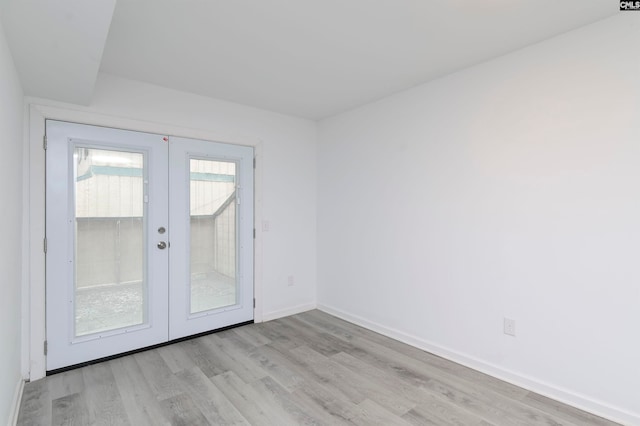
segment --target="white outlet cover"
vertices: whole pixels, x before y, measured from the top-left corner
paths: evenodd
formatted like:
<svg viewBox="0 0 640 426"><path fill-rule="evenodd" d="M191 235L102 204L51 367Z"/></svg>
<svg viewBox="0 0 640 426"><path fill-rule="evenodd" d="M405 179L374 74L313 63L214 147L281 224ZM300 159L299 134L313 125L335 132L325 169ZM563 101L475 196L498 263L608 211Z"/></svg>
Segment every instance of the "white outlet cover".
<svg viewBox="0 0 640 426"><path fill-rule="evenodd" d="M504 318L504 322L503 324L504 328L503 330L506 335L514 336L515 338L515 320L507 318Z"/></svg>

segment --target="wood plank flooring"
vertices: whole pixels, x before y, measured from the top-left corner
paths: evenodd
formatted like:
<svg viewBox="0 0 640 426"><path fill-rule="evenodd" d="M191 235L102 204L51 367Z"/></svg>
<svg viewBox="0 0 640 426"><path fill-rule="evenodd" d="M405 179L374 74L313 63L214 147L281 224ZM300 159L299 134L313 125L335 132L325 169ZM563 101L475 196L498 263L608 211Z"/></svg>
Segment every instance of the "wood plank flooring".
<svg viewBox="0 0 640 426"><path fill-rule="evenodd" d="M608 421L509 384L372 332L318 311L305 313L265 323L245 326L151 350L55 375L26 384L18 421L20 425L368 425L615 425Z"/></svg>

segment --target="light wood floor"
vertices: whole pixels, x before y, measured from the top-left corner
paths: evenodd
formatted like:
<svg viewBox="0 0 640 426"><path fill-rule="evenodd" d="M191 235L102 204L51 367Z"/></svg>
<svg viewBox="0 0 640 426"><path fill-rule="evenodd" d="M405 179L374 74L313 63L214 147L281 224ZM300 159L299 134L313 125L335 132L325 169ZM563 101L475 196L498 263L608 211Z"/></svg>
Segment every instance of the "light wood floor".
<svg viewBox="0 0 640 426"><path fill-rule="evenodd" d="M238 328L55 375L26 385L18 421L18 425L236 425L429 425L614 425L605 420L511 385L317 311L313 311L282 319Z"/></svg>

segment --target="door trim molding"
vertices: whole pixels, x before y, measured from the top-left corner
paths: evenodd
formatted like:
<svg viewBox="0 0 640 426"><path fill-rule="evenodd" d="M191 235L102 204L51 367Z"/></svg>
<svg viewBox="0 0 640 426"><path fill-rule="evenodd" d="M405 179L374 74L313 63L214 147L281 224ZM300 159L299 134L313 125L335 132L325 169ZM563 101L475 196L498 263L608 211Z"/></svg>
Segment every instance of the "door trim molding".
<svg viewBox="0 0 640 426"><path fill-rule="evenodd" d="M43 249L45 230L45 154L43 147L43 138L45 131L45 120L50 119L129 130L220 142L238 145L253 146L257 161L254 173L254 229L262 220L262 141L258 139L235 140L227 135L221 135L213 132L187 128L163 123L156 123L106 115L88 111L74 110L67 107L43 105L33 100L27 99L28 113L28 155L25 155L24 165L28 178L27 193L25 199L26 216L25 237L28 244L28 251L24 267L25 274L23 294L29 295L23 301L23 342L27 342L23 350L23 372L28 380L36 380L46 376L46 359L43 348L46 337L45 296L45 257ZM262 308L263 281L262 276L262 234L258 232L254 241L254 297L256 301L254 311L254 319L255 323L263 321Z"/></svg>

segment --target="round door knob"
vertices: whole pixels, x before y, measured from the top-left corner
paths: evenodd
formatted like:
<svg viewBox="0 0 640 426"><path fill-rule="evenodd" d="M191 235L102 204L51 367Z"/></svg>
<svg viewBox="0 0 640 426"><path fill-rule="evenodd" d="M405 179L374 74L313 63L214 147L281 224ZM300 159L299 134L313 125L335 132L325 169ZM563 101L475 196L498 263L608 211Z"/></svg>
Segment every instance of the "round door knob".
<svg viewBox="0 0 640 426"><path fill-rule="evenodd" d="M160 249L165 249L167 247L167 243L163 241L161 241L157 243L157 247Z"/></svg>

